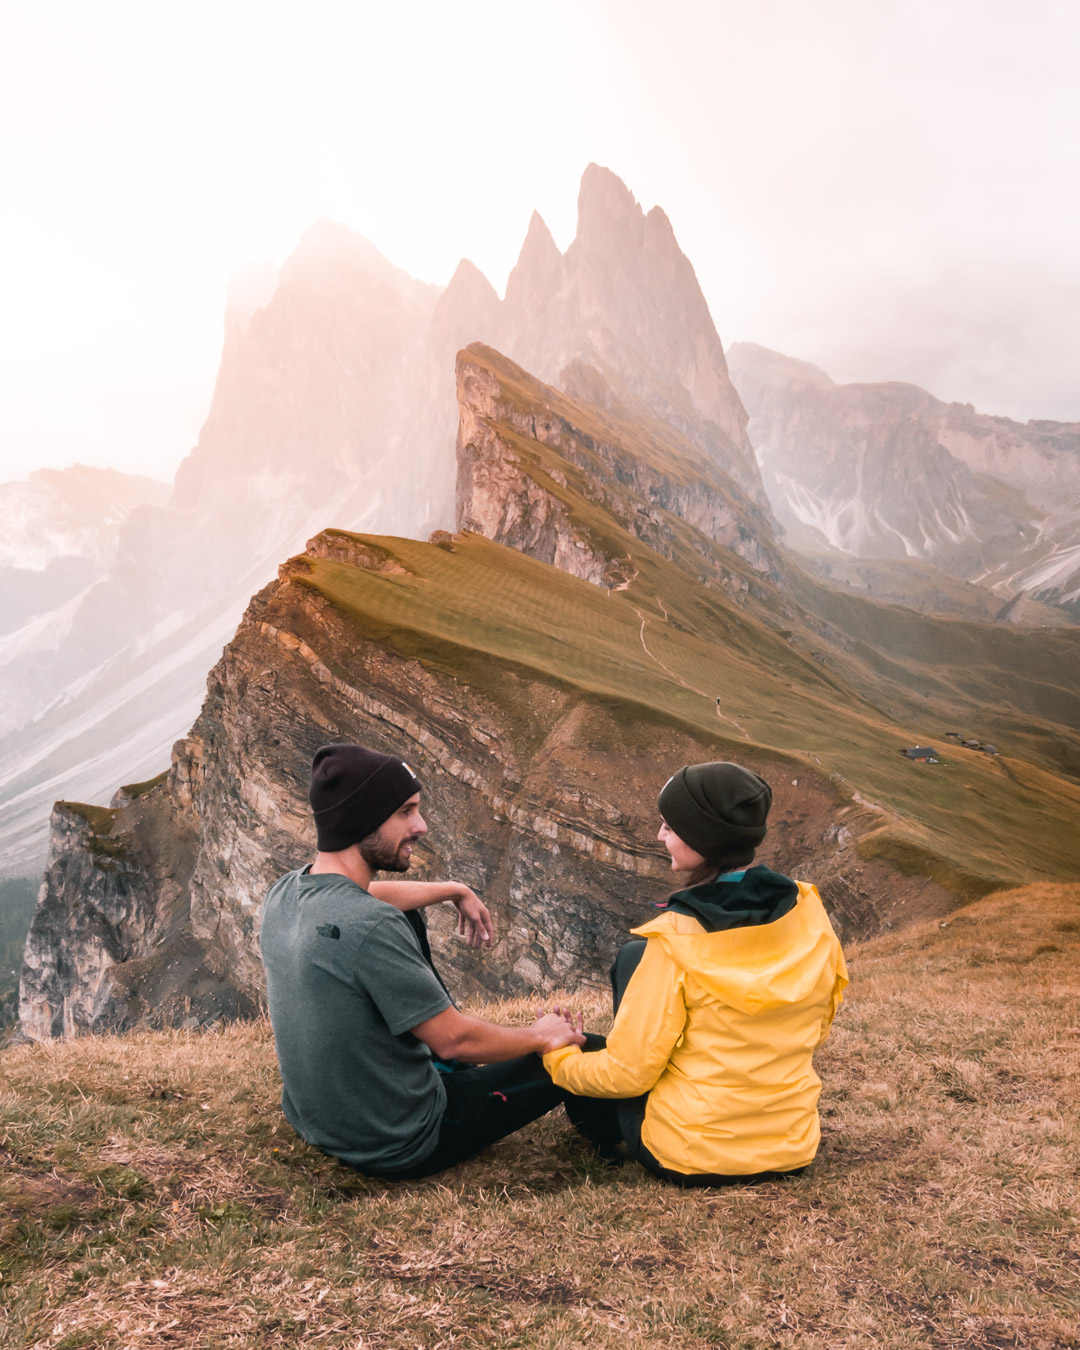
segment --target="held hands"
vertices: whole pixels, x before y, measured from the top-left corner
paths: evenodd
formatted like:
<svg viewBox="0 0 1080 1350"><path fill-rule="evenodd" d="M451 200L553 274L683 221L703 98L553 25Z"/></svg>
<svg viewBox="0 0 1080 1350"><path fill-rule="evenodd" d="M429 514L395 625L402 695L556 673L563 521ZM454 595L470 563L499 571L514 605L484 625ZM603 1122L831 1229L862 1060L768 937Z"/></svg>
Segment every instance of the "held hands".
<svg viewBox="0 0 1080 1350"><path fill-rule="evenodd" d="M549 1014L541 1006L537 1010L537 1018L532 1029L538 1036L541 1042L536 1052L542 1055L569 1045L581 1046L585 1044L585 1039L582 1013L573 1014L572 1010L555 1007Z"/></svg>
<svg viewBox="0 0 1080 1350"><path fill-rule="evenodd" d="M468 946L475 948L490 947L494 934L493 922L489 911L479 898L469 887L461 885L459 894L451 899L458 911L457 933L465 938Z"/></svg>

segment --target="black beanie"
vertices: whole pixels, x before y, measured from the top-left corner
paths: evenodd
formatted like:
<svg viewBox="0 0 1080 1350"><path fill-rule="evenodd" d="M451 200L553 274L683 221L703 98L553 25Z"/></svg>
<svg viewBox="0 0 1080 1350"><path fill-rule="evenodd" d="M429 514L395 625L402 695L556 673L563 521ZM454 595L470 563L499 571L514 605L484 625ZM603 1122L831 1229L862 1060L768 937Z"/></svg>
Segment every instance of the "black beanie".
<svg viewBox="0 0 1080 1350"><path fill-rule="evenodd" d="M420 791L420 783L407 764L399 759L352 744L331 744L318 750L313 759L309 798L317 828L317 847L320 852L336 852L344 850L372 833L412 796Z"/></svg>
<svg viewBox="0 0 1080 1350"><path fill-rule="evenodd" d="M711 762L685 767L669 779L659 794L658 805L663 819L674 833L709 862L750 854L760 845L766 834L766 820L773 797L768 784L752 771L729 762Z"/></svg>

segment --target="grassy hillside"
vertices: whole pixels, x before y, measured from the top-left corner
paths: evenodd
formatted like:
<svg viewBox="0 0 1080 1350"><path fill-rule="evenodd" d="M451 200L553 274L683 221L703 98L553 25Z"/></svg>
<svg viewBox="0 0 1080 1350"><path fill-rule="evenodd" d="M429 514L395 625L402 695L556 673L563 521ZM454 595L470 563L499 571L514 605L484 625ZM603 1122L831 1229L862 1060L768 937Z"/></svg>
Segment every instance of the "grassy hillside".
<svg viewBox="0 0 1080 1350"><path fill-rule="evenodd" d="M979 735L1044 767L1080 779L1080 627L1042 630L921 613L901 605L883 603L811 577L771 541L768 521L746 502L715 463L679 433L635 405L633 415L617 406L600 409L552 390L490 348L475 344L460 356L496 376L501 392L495 430L529 475L562 503L575 525L629 573L640 573L630 589L663 602L688 576L708 583L708 595L735 619L717 627L716 604L692 616L698 633L731 644L751 619L787 646L783 657L751 627L746 648L753 659L790 661L792 652L830 672L834 686L859 695L897 722L922 728L924 738L959 725L980 728ZM742 540L757 540L760 571L665 507L668 484L684 488L696 482L727 505ZM634 466L647 466L656 473L642 492ZM661 555L659 575L651 566L656 549ZM540 441L522 432L522 425L540 433ZM556 419L556 435L542 431Z"/></svg>
<svg viewBox="0 0 1080 1350"><path fill-rule="evenodd" d="M817 1063L824 1082L822 1152L807 1175L787 1182L693 1194L661 1188L632 1164L611 1170L594 1162L557 1113L450 1174L413 1184L367 1182L301 1144L278 1113L279 1084L268 1026L251 1022L208 1033L143 1033L11 1049L0 1055L0 1345L38 1350L142 1350L199 1347L516 1347L529 1350L665 1345L677 1350L774 1350L776 1346L894 1350L1079 1350L1080 1337L1080 888L1041 885L990 897L937 922L852 947L850 996ZM523 1003L473 1009L514 1022L529 1017ZM603 1006L588 1005L591 1024L603 1030Z"/></svg>
<svg viewBox="0 0 1080 1350"><path fill-rule="evenodd" d="M624 536L638 576L627 590L607 591L472 534L446 546L367 536L359 541L382 561L383 571L310 557L295 564L294 582L323 596L364 637L478 688L496 691L504 662L605 697L634 717L668 718L717 738L717 755L735 758L749 745L786 753L793 778L808 771L833 775L840 793L855 793L881 808L882 831L866 845L973 896L1004 883L1022 883L1040 875L1069 879L1080 877L1080 785L1008 753L995 760L956 750L939 766L912 765L897 753L906 745L926 740L926 727L891 719L778 633L631 537ZM351 675L349 646L328 653L318 623L297 606L296 633L347 679Z"/></svg>

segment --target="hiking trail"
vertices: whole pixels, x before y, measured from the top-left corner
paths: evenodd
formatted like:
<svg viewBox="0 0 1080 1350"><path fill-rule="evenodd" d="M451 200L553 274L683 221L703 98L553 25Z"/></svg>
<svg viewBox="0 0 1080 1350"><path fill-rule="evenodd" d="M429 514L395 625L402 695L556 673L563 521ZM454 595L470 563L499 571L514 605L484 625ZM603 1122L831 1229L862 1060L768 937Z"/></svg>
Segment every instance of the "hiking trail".
<svg viewBox="0 0 1080 1350"><path fill-rule="evenodd" d="M645 630L650 618L635 605L631 605L640 620L639 640L646 655L672 679L685 689L712 701L716 697L689 683L667 665L650 650L645 640ZM722 711L718 699L716 705L717 717L735 727L745 739L750 740L751 736L739 722ZM660 597L655 597L667 620L668 613Z"/></svg>

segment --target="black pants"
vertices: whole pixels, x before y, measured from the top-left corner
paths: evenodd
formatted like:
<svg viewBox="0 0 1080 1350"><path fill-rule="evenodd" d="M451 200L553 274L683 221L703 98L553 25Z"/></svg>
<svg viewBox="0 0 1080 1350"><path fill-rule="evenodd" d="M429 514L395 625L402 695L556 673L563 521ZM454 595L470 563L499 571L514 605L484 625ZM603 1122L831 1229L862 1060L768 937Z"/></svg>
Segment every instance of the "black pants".
<svg viewBox="0 0 1080 1350"><path fill-rule="evenodd" d="M644 1144L641 1137L648 1096L644 1094L635 1098L594 1100L594 1110L582 1115L577 1127L592 1139L601 1153L611 1154L621 1141L633 1157L650 1173L665 1182L687 1188L745 1184L800 1174L805 1168L794 1169L789 1172L765 1172L747 1175L731 1175L677 1172L662 1165ZM610 971L614 1013L617 1013L627 987L645 952L647 940L635 939L621 946Z"/></svg>
<svg viewBox="0 0 1080 1350"><path fill-rule="evenodd" d="M593 1137L587 1123L607 1105L594 1099L580 1098L554 1085L546 1072L540 1056L533 1054L481 1067L443 1065L442 1080L446 1091L447 1103L433 1152L412 1167L377 1174L386 1179L417 1179L443 1171L476 1155L489 1145L518 1130L564 1103L570 1118L584 1134ZM604 1047L604 1037L588 1035L585 1050L595 1050Z"/></svg>

